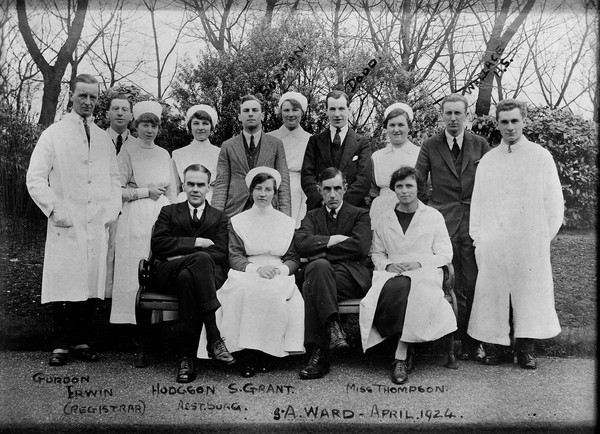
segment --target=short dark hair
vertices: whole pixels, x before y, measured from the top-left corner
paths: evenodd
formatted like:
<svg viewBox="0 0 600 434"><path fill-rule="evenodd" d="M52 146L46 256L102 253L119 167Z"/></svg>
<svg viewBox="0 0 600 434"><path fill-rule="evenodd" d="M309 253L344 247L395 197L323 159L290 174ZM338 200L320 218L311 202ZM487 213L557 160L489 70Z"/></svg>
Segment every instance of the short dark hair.
<svg viewBox="0 0 600 434"><path fill-rule="evenodd" d="M210 170L203 165L201 164L193 164L186 167L183 172L184 180L185 178L185 174L190 171L199 172L207 174L208 178L208 181L210 184L211 174Z"/></svg>
<svg viewBox="0 0 600 434"><path fill-rule="evenodd" d="M210 122L211 128L211 132L214 127L213 122L211 117L206 111L202 110L198 110L191 116L187 123L187 126L188 132L192 133L191 132L191 124L193 119L204 120Z"/></svg>
<svg viewBox="0 0 600 434"><path fill-rule="evenodd" d="M76 87L77 83L94 84L98 84L98 89L99 87L99 83L97 79L93 76L89 74L80 74L78 75L77 75L71 86L71 92L74 92Z"/></svg>
<svg viewBox="0 0 600 434"><path fill-rule="evenodd" d="M514 99L505 99L501 101L496 105L496 120L498 120L498 116L500 112L505 111L510 111L516 108L518 108L520 112L523 119L527 116L527 106L524 102Z"/></svg>
<svg viewBox="0 0 600 434"><path fill-rule="evenodd" d="M398 116L404 115L406 119L409 129L412 130L413 126L412 121L406 111L400 108L396 108L392 110L391 110L385 118L383 122L384 129L385 128L387 128L387 125L390 120Z"/></svg>
<svg viewBox="0 0 600 434"><path fill-rule="evenodd" d="M262 112L263 109L262 104L262 103L257 97L251 94L246 94L248 95L244 95L240 100L240 113L242 104L248 101L255 101L259 103Z"/></svg>
<svg viewBox="0 0 600 434"><path fill-rule="evenodd" d="M261 184L267 180L271 179L273 180L274 196L276 199L278 190L275 178L271 175L267 173L259 173L254 176L251 182L249 188L249 204L253 204L254 200L252 194L257 185Z"/></svg>
<svg viewBox="0 0 600 434"><path fill-rule="evenodd" d="M454 93L449 95L444 98L441 105L442 111L443 112L445 104L451 102L461 102L464 104L465 108L465 113L467 112L468 108L468 102L466 98L462 95Z"/></svg>
<svg viewBox="0 0 600 434"><path fill-rule="evenodd" d="M417 185L417 189L418 193L424 192L426 187L424 179L421 175L419 171L413 167L409 166L401 166L399 169L393 172L391 178L389 186L392 191L396 190L395 189L395 184L399 181L403 180L408 177L414 177L416 181Z"/></svg>
<svg viewBox="0 0 600 434"><path fill-rule="evenodd" d="M146 113L142 113L139 117L134 120L134 126L137 130L138 125L142 122L146 122L150 123L154 126L160 127L161 123L161 119L153 113L148 112Z"/></svg>
<svg viewBox="0 0 600 434"><path fill-rule="evenodd" d="M326 106L328 109L328 99L331 98L336 99L345 98L346 102L346 106L349 107L350 101L349 96L344 92L340 90L332 90L327 94L326 99Z"/></svg>
<svg viewBox="0 0 600 434"><path fill-rule="evenodd" d="M347 183L344 175L342 171L339 169L335 167L328 167L321 172L318 177L318 183L320 184L325 181L331 179L332 179L339 175L342 177L343 183Z"/></svg>
<svg viewBox="0 0 600 434"><path fill-rule="evenodd" d="M109 111L113 101L113 100L117 99L120 100L124 100L128 101L130 108L131 112L133 109L133 103L129 96L125 94L112 94L108 99L107 111L108 109Z"/></svg>

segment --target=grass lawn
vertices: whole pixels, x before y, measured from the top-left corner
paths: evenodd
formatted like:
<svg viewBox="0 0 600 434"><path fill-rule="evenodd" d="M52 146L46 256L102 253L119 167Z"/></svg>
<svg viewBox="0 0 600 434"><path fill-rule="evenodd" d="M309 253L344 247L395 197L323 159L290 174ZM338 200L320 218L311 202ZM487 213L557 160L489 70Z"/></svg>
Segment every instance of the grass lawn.
<svg viewBox="0 0 600 434"><path fill-rule="evenodd" d="M0 214L0 349L17 350L51 350L52 323L52 312L49 305L41 305L40 298L43 259L46 227L45 221L28 221L20 219L12 219ZM567 356L594 356L596 352L596 315L597 291L596 268L596 231L582 231L562 230L552 243L552 263L554 275L556 307L563 331L558 337L537 343L536 350L539 355ZM108 324L110 300L99 303L98 322L96 326L98 348L105 351L130 349L131 327Z"/></svg>

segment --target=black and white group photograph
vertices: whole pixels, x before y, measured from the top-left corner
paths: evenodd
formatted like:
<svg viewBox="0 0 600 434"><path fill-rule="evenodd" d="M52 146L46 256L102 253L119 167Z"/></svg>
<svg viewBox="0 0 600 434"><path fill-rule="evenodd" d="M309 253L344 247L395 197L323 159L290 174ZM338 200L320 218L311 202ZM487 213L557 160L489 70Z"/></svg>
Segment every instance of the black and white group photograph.
<svg viewBox="0 0 600 434"><path fill-rule="evenodd" d="M2 0L0 7L0 432L306 432L593 433L597 423L597 254L599 14L597 0Z"/></svg>

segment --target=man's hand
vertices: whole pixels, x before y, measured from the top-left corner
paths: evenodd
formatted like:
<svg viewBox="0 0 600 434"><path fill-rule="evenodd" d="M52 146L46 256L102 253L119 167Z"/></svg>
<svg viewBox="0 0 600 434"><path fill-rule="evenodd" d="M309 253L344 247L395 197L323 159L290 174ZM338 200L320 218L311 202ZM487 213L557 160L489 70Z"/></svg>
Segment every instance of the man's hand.
<svg viewBox="0 0 600 434"><path fill-rule="evenodd" d="M271 279L280 274L280 271L276 266L272 265L261 266L257 271L257 272L261 278L270 279Z"/></svg>
<svg viewBox="0 0 600 434"><path fill-rule="evenodd" d="M348 239L349 239L349 237L344 235L338 234L339 235L334 235L330 236L327 246L328 248L332 246L340 243Z"/></svg>
<svg viewBox="0 0 600 434"><path fill-rule="evenodd" d="M160 196L164 194L166 190L166 187L150 186L148 186L149 197L154 201L158 200Z"/></svg>
<svg viewBox="0 0 600 434"><path fill-rule="evenodd" d="M205 238L198 237L195 241L194 247L205 248L207 248L215 244L214 243L212 240Z"/></svg>
<svg viewBox="0 0 600 434"><path fill-rule="evenodd" d="M53 221L55 226L60 227L73 227L72 221L66 210L61 206L57 204L51 213L50 217Z"/></svg>
<svg viewBox="0 0 600 434"><path fill-rule="evenodd" d="M408 271L414 270L420 268L421 268L421 264L418 262L404 262L400 263L395 263L389 264L387 265L385 270L392 273L402 274L403 272Z"/></svg>

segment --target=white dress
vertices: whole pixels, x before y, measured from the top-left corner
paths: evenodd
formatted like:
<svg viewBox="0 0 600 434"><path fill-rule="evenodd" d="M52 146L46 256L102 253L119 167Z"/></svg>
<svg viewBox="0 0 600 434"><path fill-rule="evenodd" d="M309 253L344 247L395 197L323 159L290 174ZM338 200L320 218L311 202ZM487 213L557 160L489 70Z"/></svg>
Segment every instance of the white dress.
<svg viewBox="0 0 600 434"><path fill-rule="evenodd" d="M474 241L476 261L479 268L472 311L468 328L468 334L478 340L504 345L510 345L509 306L512 301L514 333L515 338L533 338L542 339L554 337L561 331L554 304L554 292L550 256L550 243L562 224L564 208L562 190L555 163L547 150L523 137L520 141L513 145L509 154L507 145L503 143L489 152L481 159L476 174L470 213L470 234Z"/></svg>
<svg viewBox="0 0 600 434"><path fill-rule="evenodd" d="M190 165L195 164L200 164L206 167L211 173L211 185L213 185L217 175L217 166L220 148L211 144L209 140L201 142L194 139L189 145L173 151L172 153L173 169L175 173L175 179L178 193L177 198L177 202L182 202L188 199L182 187L184 177L183 171ZM212 189L206 194L206 200L209 204L212 197Z"/></svg>
<svg viewBox="0 0 600 434"><path fill-rule="evenodd" d="M420 262L422 267L401 274L411 278L411 283L402 335L402 342L427 342L441 338L457 329L456 318L451 306L445 298L442 287L443 273L440 267L450 262L452 258L452 247L443 216L436 210L420 202L405 235L393 209L387 211L376 224L372 243L372 257L375 267L371 288L360 304L359 322L363 349L364 351L384 340L373 325L374 317L380 293L387 280L397 275L384 270L389 263L407 262Z"/></svg>
<svg viewBox="0 0 600 434"><path fill-rule="evenodd" d="M268 133L273 136L280 139L283 143L287 163L289 172L292 213L292 218L296 219L296 228L300 227L301 220L305 216L307 208L306 205L306 196L303 191L301 185L301 170L308 141L311 135L300 126L293 130L290 130L283 125L277 130Z"/></svg>
<svg viewBox="0 0 600 434"><path fill-rule="evenodd" d="M293 241L295 220L272 208L262 211L255 206L231 218L231 228L244 244L237 247L230 241L230 260L232 268L228 274L228 278L216 294L222 306L216 311L217 326L230 352L238 351L244 349L254 349L278 357L283 357L293 353L304 353L304 303L301 295L295 284L295 279L281 259L285 255ZM271 279L261 278L255 270L264 265L274 265L280 268L281 274ZM232 257L242 247L248 261L244 271L236 270L240 259ZM198 358L207 358L205 329L203 330L198 351Z"/></svg>
<svg viewBox="0 0 600 434"><path fill-rule="evenodd" d="M110 323L135 323L135 298L139 286L137 272L140 259L149 257L152 229L163 206L170 204L174 197L175 187L169 154L166 150L153 144L148 146L138 140L126 148L122 148L117 158L119 163L124 204L117 228L115 248L115 268ZM164 186L168 190L155 201L149 197L148 186Z"/></svg>
<svg viewBox="0 0 600 434"><path fill-rule="evenodd" d="M395 192L389 188L392 173L403 166L415 167L420 150L420 148L408 141L399 148L396 148L390 143L384 148L377 151L372 154L373 170L370 196L378 195L372 202L370 210L370 214L372 229L374 229L376 221L387 211L394 208L398 201Z"/></svg>

